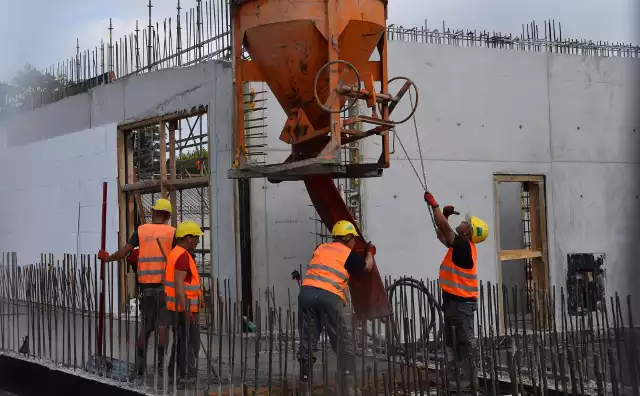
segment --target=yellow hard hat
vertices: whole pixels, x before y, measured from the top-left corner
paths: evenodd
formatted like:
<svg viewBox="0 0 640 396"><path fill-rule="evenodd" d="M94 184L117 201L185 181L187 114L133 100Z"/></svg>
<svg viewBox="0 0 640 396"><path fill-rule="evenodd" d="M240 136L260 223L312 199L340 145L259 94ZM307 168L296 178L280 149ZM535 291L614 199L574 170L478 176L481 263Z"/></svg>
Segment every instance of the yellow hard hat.
<svg viewBox="0 0 640 396"><path fill-rule="evenodd" d="M471 241L475 244L483 242L488 236L488 226L486 222L479 218L475 216L467 215L467 222L469 223L471 236Z"/></svg>
<svg viewBox="0 0 640 396"><path fill-rule="evenodd" d="M162 198L161 198L157 200L152 208L152 210L157 211L162 211L170 213L172 213L172 207L170 201L166 199Z"/></svg>
<svg viewBox="0 0 640 396"><path fill-rule="evenodd" d="M192 221L184 221L177 226L175 234L176 238L182 238L188 235L199 236L203 235L202 231L198 224Z"/></svg>
<svg viewBox="0 0 640 396"><path fill-rule="evenodd" d="M336 223L333 227L332 232L332 236L337 237L342 236L346 236L350 234L355 236L359 236L359 235L354 225L350 221L341 220Z"/></svg>

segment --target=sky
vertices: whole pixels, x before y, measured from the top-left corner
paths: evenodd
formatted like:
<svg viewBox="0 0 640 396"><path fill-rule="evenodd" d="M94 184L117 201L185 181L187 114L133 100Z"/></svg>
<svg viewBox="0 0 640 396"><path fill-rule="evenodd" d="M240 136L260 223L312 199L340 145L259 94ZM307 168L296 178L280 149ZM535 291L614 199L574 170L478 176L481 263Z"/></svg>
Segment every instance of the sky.
<svg viewBox="0 0 640 396"><path fill-rule="evenodd" d="M16 70L29 63L43 69L75 54L77 39L81 49L92 48L100 43L101 39L108 40L109 17L113 19L114 39L134 31L136 18L142 26L148 24L148 0L112 0L106 3L96 0L0 0L0 81L10 81ZM520 34L522 25L534 20L539 23L550 18L562 23L563 36L587 39L640 44L640 36L632 22L640 13L637 0L395 0L389 0L389 23L406 27L423 26L426 20L429 28L440 27L445 20L447 28L484 30ZM153 0L152 19L156 21L171 16L175 19L177 0ZM182 8L188 8L196 5L196 0L181 0Z"/></svg>

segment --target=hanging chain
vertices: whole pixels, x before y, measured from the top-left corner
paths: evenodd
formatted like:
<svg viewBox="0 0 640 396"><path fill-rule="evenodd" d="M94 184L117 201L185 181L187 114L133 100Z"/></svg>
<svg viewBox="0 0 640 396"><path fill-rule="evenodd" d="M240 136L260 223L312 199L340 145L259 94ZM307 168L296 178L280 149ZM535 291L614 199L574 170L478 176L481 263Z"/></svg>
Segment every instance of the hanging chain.
<svg viewBox="0 0 640 396"><path fill-rule="evenodd" d="M422 178L413 163L405 147L397 133L394 127L393 131L409 163L422 187L425 192L428 191L427 181L424 160L421 148L420 140L418 130L415 114L412 116L413 122L419 156L421 166ZM431 206L428 206L429 213L431 218L434 229L437 233L437 227L434 215ZM411 108L413 108L413 101L411 91L409 88L409 96L410 100Z"/></svg>

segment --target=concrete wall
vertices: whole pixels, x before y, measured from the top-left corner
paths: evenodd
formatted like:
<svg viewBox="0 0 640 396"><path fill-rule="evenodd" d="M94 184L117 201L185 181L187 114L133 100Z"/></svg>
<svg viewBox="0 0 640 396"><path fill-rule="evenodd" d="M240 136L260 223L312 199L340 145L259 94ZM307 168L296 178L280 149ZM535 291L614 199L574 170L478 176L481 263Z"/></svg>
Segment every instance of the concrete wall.
<svg viewBox="0 0 640 396"><path fill-rule="evenodd" d="M635 264L639 188L631 182L637 176L640 127L631 114L638 61L630 59L587 57L476 48L465 48L393 41L389 46L390 76L405 75L415 80L420 90L420 105L416 115L429 186L441 203L453 203L461 213L471 212L485 219L495 231L493 176L496 172L541 174L547 177L547 212L552 285L564 285L567 253L606 252L607 292L631 293L634 276L640 274ZM103 131L110 146L115 142L115 125L151 117L204 104L210 104L209 131L216 139L211 139L212 185L212 258L214 275L238 280L233 185L225 176L231 160L231 65L213 61L182 69L171 69L132 77L15 117L0 124L0 150L31 157L35 146L57 159L72 162L74 150L58 143L81 131ZM444 250L436 239L423 201L421 187L398 144L390 167L381 178L363 182L363 204L366 236L377 244L379 267L384 275L435 278ZM254 297L273 286L277 302L287 304L289 292L296 295L296 287L289 277L291 270L307 263L316 244L314 212L301 182L270 184L264 180L252 180L252 233ZM283 161L289 148L277 139L285 117L273 95L267 93L266 128L267 162ZM499 270L496 235L492 232L488 241L479 247L479 275L482 280L496 282ZM415 131L410 121L396 129L415 165L420 166ZM23 223L52 224L57 219L45 212L41 218L25 210ZM96 151L95 132L82 132L77 136L92 136L82 147L83 153ZM376 159L379 149L374 141L363 148L368 160ZM20 185L13 185L12 192L40 186L23 177ZM32 238L29 249L38 253L48 249L46 243ZM5 166L0 181L3 186L14 177ZM75 239L60 246L60 251L76 251ZM395 111L399 116L407 112L406 103ZM101 179L111 173L95 169ZM30 176L43 166L23 171Z"/></svg>
<svg viewBox="0 0 640 396"><path fill-rule="evenodd" d="M217 137L210 140L215 156L211 154L212 170L220 166L225 172L212 172L212 209L212 217L225 225L221 232L211 233L213 256L213 271L215 275L235 278L235 231L233 217L233 182L225 178L230 162L230 138L232 77L230 63L210 61L187 68L168 69L126 78L109 85L99 87L87 93L67 98L53 104L3 120L0 124L0 159L2 165L0 184L3 194L3 209L10 212L1 223L0 250L21 252L29 263L42 252L76 252L76 238L68 232L56 233L59 228L76 230L78 200L88 208L82 214L82 219L86 221L81 232L91 236L81 240L80 253L95 253L99 247L99 240L95 240L95 233L100 233L100 182L104 179L108 180L110 189L109 216L117 216L117 167L115 150L117 126L208 104L212 116L207 118L209 131ZM108 239L111 251L116 247L118 227L117 217L111 217ZM45 210L48 202L56 206L56 210ZM25 234L27 225L31 231ZM217 222L213 228L218 231Z"/></svg>
<svg viewBox="0 0 640 396"><path fill-rule="evenodd" d="M521 173L545 175L551 283L560 286L566 281L566 254L580 252L607 252L607 291L625 294L633 291L631 282L640 272L635 262L639 247L634 240L639 231L637 183L631 183L638 174L640 124L632 117L635 83L640 70L637 59L603 58L399 42L389 43L389 76L410 76L420 88L420 104L416 117L429 186L442 204L454 204L461 213L471 212L487 221L491 230L495 230L493 175L497 173ZM400 147L397 143L391 166L381 178L363 182L365 233L378 247L377 261L383 274L395 276L405 275L435 279L445 250L436 239L427 209L422 199L422 189ZM284 258L292 256L301 261L310 256L315 243L313 223L305 220L309 213L301 209L309 202L300 183L283 183L277 186L265 184L263 190L254 189L253 236L270 249L266 266L259 252L254 253L254 286L259 287L289 285L289 266ZM490 238L478 248L479 276L483 281L497 282L499 269L496 235L490 231ZM269 163L281 157L280 144L275 143L285 119L275 100L270 100L268 119L269 149ZM414 124L410 121L396 128L415 166L420 168ZM292 209L286 211L293 225L277 227L278 211L271 212L256 203L262 201ZM365 155L370 162L378 158L379 148L375 140L364 146ZM408 114L407 101L396 110L398 117ZM461 219L452 218L454 225Z"/></svg>
<svg viewBox="0 0 640 396"><path fill-rule="evenodd" d="M294 308L297 304L297 284L291 278L291 271L307 265L317 244L315 232L315 212L303 182L285 182L277 184L270 183L265 179L252 179L251 183L252 259L252 291L254 299L259 297L264 301L266 290L271 289L277 304L289 305L289 295ZM267 152L266 161L270 163L284 161L290 153L290 146L279 140L280 132L286 118L282 109L265 83L252 84L256 92L267 91L263 96L265 109L251 118L266 118L267 127L253 129L252 133L263 133L267 135L265 139L257 139L250 144L266 144L266 150L261 147L257 149Z"/></svg>
<svg viewBox="0 0 640 396"><path fill-rule="evenodd" d="M116 125L112 124L73 133L54 139L43 140L10 149L0 150L0 195L4 198L0 211L0 252L17 252L19 261L24 264L33 264L39 262L41 253L95 253L100 247L102 196L102 184L105 180L108 184L107 232L109 236L107 240L109 249L114 250L117 245L118 216L117 207L117 160L115 139L109 138L116 134Z"/></svg>

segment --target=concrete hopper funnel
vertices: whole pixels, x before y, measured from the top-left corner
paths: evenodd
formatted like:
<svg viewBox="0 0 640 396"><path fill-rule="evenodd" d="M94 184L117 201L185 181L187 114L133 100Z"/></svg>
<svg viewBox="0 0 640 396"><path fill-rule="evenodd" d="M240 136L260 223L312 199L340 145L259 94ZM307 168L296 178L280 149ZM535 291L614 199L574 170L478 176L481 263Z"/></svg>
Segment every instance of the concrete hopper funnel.
<svg viewBox="0 0 640 396"><path fill-rule="evenodd" d="M329 229L339 220L348 220L358 227L359 220L345 203L333 180L337 178L379 177L389 165L389 131L412 116L418 106L418 95L412 80L401 77L389 80L387 75L386 0L231 0L233 37L235 99L234 158L228 177L233 179L266 178L272 182L303 180L312 202L324 225ZM251 160L246 139L252 139L245 129L245 83L262 82L267 84L288 117L278 138L291 146L291 153L283 163L271 164ZM353 307L356 314L369 318L390 316L391 308L378 269L375 265L372 272L349 281ZM358 154L350 151L349 158L341 158L342 146L349 144L351 149L357 141L370 137L380 138L381 155L375 163L361 163ZM391 120L390 115L411 86L415 91L410 115L400 121ZM406 81L398 93L393 95L388 92L389 81ZM371 112L370 116L346 111L364 103ZM367 242L360 236L354 249L363 254ZM372 60L376 49L379 56Z"/></svg>

